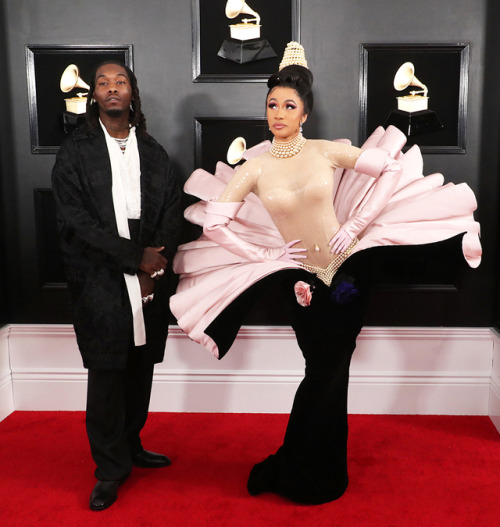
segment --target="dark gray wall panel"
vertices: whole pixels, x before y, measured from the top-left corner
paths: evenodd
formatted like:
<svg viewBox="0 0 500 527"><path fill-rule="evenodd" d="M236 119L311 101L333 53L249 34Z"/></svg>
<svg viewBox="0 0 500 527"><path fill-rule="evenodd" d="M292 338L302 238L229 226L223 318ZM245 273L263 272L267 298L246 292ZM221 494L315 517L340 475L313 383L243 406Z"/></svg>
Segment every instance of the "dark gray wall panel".
<svg viewBox="0 0 500 527"><path fill-rule="evenodd" d="M11 119L7 130L1 125L13 139L10 149L7 175L2 161L3 189L8 176L10 193L2 197L11 210L4 231L8 233L16 232L14 245L11 233L7 281L11 290L9 322L65 322L69 320L65 292L42 287L43 277L39 276L38 245L33 189L50 187L50 174L55 155L34 155L30 153L29 120L24 52L26 44L134 44L134 63L150 131L166 148L175 161L179 178L185 180L194 167L194 117L264 116L264 83L193 83L191 64L191 0L91 0L81 3L53 0L49 2L0 0L3 9L2 26L5 36L3 50L8 63L1 61L8 83L2 87L9 103ZM478 217L483 223L483 241L490 248L480 269L474 273L465 272L453 300L444 293L429 294L412 292L377 294L377 305L367 321L379 324L491 325L496 297L491 284L496 284L493 255L496 249L497 194L493 199L486 186L492 184L482 171L485 154L482 148L483 100L485 60L493 62L493 54L486 53L487 33L488 0L422 0L415 2L396 0L301 0L301 36L315 80L315 110L305 126L305 136L329 138L349 137L357 144L358 124L359 43L470 43L470 66L467 129L467 152L463 155L425 155L425 173L440 171L452 182L466 181L478 194L480 201ZM405 311L395 308L402 301L408 307ZM496 114L489 117L498 120L499 109L495 107ZM431 301L433 310L426 308ZM498 8L492 13L498 17Z"/></svg>

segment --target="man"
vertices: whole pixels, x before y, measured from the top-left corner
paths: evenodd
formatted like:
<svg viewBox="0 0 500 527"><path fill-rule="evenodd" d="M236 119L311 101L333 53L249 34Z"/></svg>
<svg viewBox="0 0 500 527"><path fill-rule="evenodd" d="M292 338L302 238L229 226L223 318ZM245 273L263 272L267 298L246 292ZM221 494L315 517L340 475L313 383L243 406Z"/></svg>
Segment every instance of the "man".
<svg viewBox="0 0 500 527"><path fill-rule="evenodd" d="M98 480L90 496L90 509L103 510L116 501L118 488L130 474L133 465L148 468L169 466L170 461L166 456L144 450L139 435L147 419L154 364L162 361L168 329L168 297L176 289L170 264L176 249L176 242L180 224L180 191L175 181L168 156L163 148L147 133L135 76L129 68L115 62L106 62L98 66L91 80L85 124L65 140L58 153L52 175L60 236L78 344L88 375L86 427L93 458L97 466L95 475Z"/></svg>

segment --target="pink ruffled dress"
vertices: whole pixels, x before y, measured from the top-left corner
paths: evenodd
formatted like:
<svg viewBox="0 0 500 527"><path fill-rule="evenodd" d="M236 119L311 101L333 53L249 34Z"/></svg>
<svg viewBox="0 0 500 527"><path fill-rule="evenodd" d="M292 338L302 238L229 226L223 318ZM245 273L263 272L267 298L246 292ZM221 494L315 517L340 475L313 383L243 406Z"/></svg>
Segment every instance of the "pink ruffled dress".
<svg viewBox="0 0 500 527"><path fill-rule="evenodd" d="M471 267L477 267L481 261L480 227L473 217L477 204L474 194L467 184L444 183L444 177L438 173L423 177L423 157L418 146L414 146L405 153L401 152L407 138L393 126L385 130L379 126L361 148L384 147L402 166L403 172L389 202L381 205L375 218L358 236L358 241L351 254L373 247L426 244L446 240L463 233L462 247L464 258ZM170 300L171 310L183 331L193 340L201 344L219 358L218 344L204 331L222 311L251 286L270 274L286 269L301 269L300 264L275 261L256 262L245 260L203 236L179 247L174 262L174 270L180 277L177 293ZM281 247L284 241L259 198L253 194L249 194L235 220L229 223L229 228L246 241L265 247ZM359 214L373 190L374 178L351 170L337 169L334 173L333 205L340 225ZM234 169L219 161L214 175L200 169L196 170L186 183L184 189L186 193L198 197L200 201L186 209L184 217L192 223L203 226L206 202L217 199L234 174ZM268 141L256 146L246 152L245 158L249 159L266 151L271 146ZM382 180L375 184L384 184Z"/></svg>

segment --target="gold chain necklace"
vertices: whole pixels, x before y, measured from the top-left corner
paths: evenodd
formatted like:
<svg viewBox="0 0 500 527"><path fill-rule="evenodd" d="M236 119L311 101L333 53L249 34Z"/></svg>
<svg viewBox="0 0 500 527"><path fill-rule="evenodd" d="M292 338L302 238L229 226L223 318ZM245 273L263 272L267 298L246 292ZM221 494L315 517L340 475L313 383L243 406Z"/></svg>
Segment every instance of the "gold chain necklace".
<svg viewBox="0 0 500 527"><path fill-rule="evenodd" d="M301 135L300 131L297 136L291 140L286 142L280 142L273 138L272 145L268 152L274 157L279 158L287 158L292 157L298 154L302 149L308 140Z"/></svg>

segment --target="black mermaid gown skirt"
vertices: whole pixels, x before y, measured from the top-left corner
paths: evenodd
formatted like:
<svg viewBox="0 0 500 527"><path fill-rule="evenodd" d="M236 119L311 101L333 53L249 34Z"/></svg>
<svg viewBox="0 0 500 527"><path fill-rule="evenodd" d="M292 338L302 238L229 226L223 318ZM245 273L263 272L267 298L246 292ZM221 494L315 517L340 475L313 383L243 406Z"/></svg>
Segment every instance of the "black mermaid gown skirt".
<svg viewBox="0 0 500 527"><path fill-rule="evenodd" d="M356 344L356 339L361 330L370 292L384 271L401 262L433 261L438 262L437 254L441 252L441 262L449 272L453 263L456 269L466 267L461 256L461 236L446 241L418 246L380 247L360 252L345 261L329 287L305 270L284 270L265 278L250 288L220 315L206 331L217 342L222 355L228 350L241 324L241 316L255 299L265 296L264 292L277 287L305 361L305 375L296 392L282 446L273 454L254 466L250 474L247 487L250 494L255 495L265 492L275 493L299 503L319 504L335 500L343 495L348 485L347 455L348 423L347 407L350 363ZM298 304L293 288L297 281L309 282L313 291L310 305L305 307Z"/></svg>

